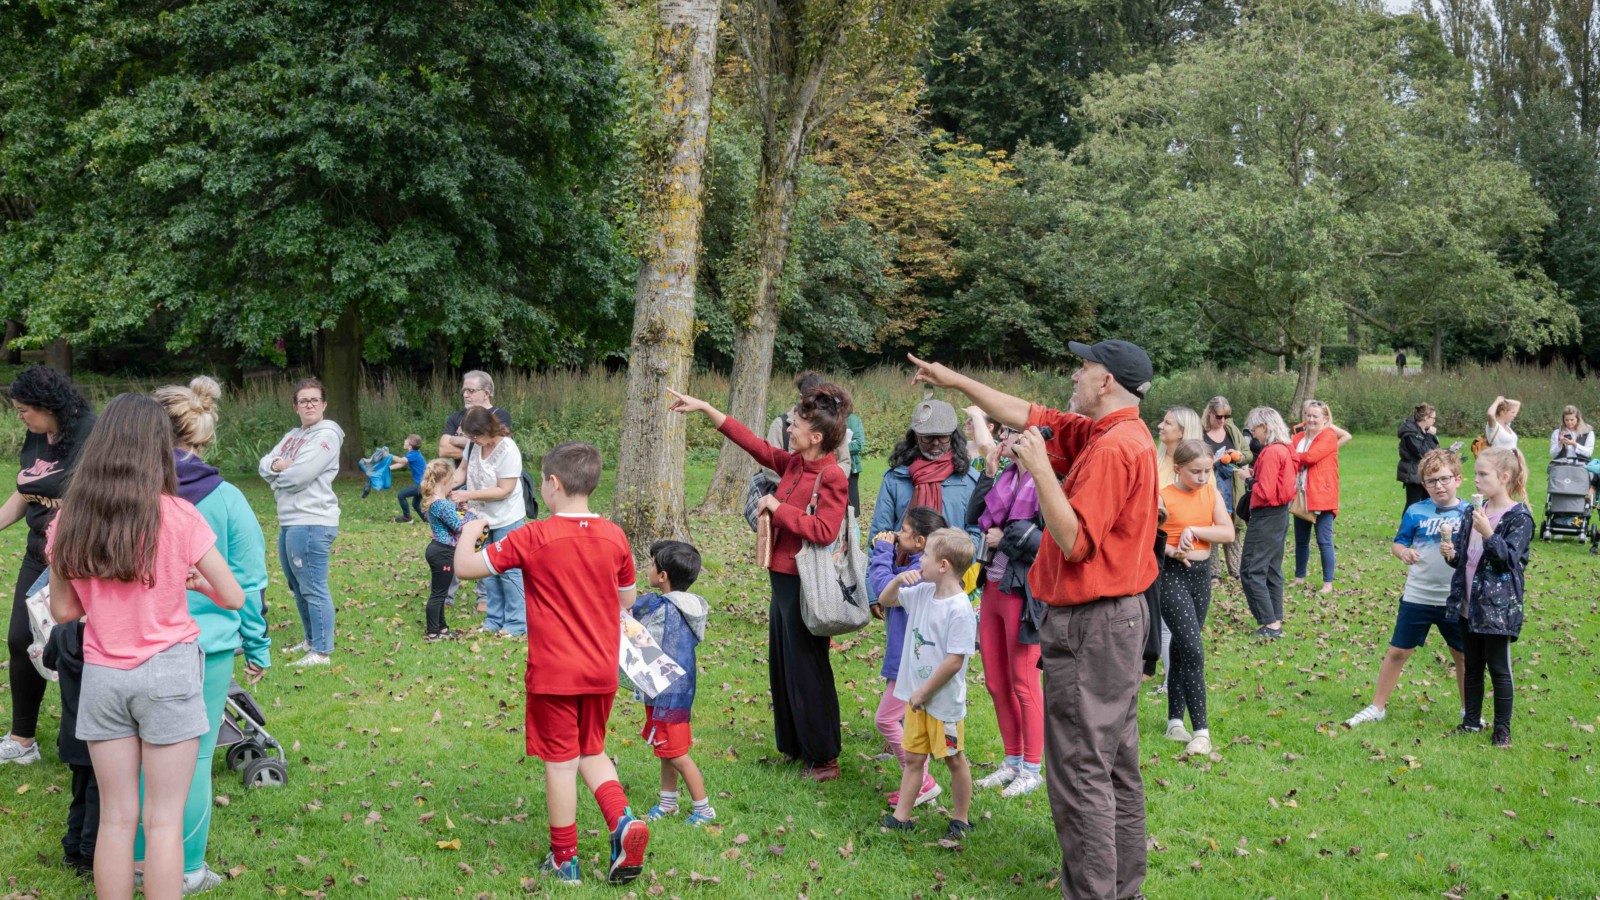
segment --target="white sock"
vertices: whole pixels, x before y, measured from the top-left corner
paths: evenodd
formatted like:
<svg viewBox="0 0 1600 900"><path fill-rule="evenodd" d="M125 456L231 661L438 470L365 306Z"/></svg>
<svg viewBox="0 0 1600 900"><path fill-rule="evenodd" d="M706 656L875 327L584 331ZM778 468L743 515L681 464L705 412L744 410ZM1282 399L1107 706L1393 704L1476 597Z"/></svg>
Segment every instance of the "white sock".
<svg viewBox="0 0 1600 900"><path fill-rule="evenodd" d="M659 804L663 810L668 811L677 810L678 791L659 791Z"/></svg>
<svg viewBox="0 0 1600 900"><path fill-rule="evenodd" d="M1175 728L1181 728L1184 722L1180 719L1169 719L1168 729L1169 731Z"/></svg>
<svg viewBox="0 0 1600 900"><path fill-rule="evenodd" d="M709 796L703 799L693 801L693 808L695 812L706 817L714 817L715 815L710 803Z"/></svg>
<svg viewBox="0 0 1600 900"><path fill-rule="evenodd" d="M1005 755L1003 765L1015 769L1019 769L1024 761L1021 755L1010 756L1012 755Z"/></svg>
<svg viewBox="0 0 1600 900"><path fill-rule="evenodd" d="M1209 737L1210 732L1208 728L1201 728L1203 729L1198 729L1193 732L1193 736L1197 738L1202 736Z"/></svg>

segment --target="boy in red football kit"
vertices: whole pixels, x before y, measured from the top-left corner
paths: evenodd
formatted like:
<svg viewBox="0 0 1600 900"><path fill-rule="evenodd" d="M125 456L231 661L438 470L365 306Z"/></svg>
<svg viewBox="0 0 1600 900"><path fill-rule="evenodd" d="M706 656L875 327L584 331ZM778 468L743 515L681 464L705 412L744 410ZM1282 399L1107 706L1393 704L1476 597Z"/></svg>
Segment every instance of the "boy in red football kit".
<svg viewBox="0 0 1600 900"><path fill-rule="evenodd" d="M465 524L455 552L456 576L475 580L516 568L522 570L529 631L529 653L526 670L526 750L545 762L546 797L551 849L539 871L568 884L582 883L577 862L577 775L591 788L612 833L608 882L629 883L641 874L650 832L645 822L633 816L604 746L609 715L618 687L618 650L621 612L631 608L636 594L632 552L621 528L589 511L588 498L598 484L602 465L598 449L586 443L570 442L557 445L543 457L541 492L552 518L530 523L476 552L472 550L486 525L483 519Z"/></svg>

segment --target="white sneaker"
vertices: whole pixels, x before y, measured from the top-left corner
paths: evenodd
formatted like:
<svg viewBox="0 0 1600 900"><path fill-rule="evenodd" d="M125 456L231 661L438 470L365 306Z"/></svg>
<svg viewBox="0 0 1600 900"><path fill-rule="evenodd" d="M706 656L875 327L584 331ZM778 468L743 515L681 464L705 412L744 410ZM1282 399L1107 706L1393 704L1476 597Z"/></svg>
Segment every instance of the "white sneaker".
<svg viewBox="0 0 1600 900"><path fill-rule="evenodd" d="M0 741L0 764L13 763L20 765L28 765L40 760L41 756L37 741L26 746L8 737Z"/></svg>
<svg viewBox="0 0 1600 900"><path fill-rule="evenodd" d="M1383 721L1386 716L1386 709L1373 705L1369 705L1348 719L1344 724L1348 727L1352 728L1366 723Z"/></svg>
<svg viewBox="0 0 1600 900"><path fill-rule="evenodd" d="M313 651L309 651L303 656L287 665L298 667L304 667L326 665L331 664L330 656Z"/></svg>
<svg viewBox="0 0 1600 900"><path fill-rule="evenodd" d="M303 653L307 652L311 649L310 644L306 641L302 641L297 644L289 648L286 652L289 653Z"/></svg>
<svg viewBox="0 0 1600 900"><path fill-rule="evenodd" d="M1031 793L1043 784L1043 778L1025 769L1020 771L1017 776L1001 793L1002 798L1011 798Z"/></svg>
<svg viewBox="0 0 1600 900"><path fill-rule="evenodd" d="M1173 723L1170 722L1165 732L1165 737L1170 740L1181 743L1187 743L1193 739L1193 735L1187 730L1181 722Z"/></svg>
<svg viewBox="0 0 1600 900"><path fill-rule="evenodd" d="M184 875L182 886L182 895L186 896L206 891L221 885L225 879L219 874L210 869L204 862L201 869Z"/></svg>
<svg viewBox="0 0 1600 900"><path fill-rule="evenodd" d="M1195 737L1185 745L1184 754L1199 755L1206 755L1212 752L1212 744L1209 735L1202 734Z"/></svg>
<svg viewBox="0 0 1600 900"><path fill-rule="evenodd" d="M1020 769L1002 763L994 772L975 783L975 787L984 789L995 788L1001 788L1009 784L1018 777Z"/></svg>

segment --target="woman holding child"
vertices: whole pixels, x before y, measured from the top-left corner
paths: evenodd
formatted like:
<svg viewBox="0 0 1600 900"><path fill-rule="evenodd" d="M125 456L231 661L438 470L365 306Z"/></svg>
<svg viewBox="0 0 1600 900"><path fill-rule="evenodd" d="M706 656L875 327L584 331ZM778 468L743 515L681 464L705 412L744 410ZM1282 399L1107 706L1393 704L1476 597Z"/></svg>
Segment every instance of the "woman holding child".
<svg viewBox="0 0 1600 900"><path fill-rule="evenodd" d="M773 532L769 574L772 592L769 614L769 675L777 747L787 761L801 760L806 764L801 776L822 783L840 778L838 759L841 746L839 703L829 656L829 639L811 634L800 617L801 585L795 558L803 543L830 544L837 538L848 508L848 477L833 455L844 440L852 404L849 394L836 384L822 383L803 393L789 427L789 452L771 446L742 423L694 397L671 391L673 412L702 412L723 435L746 451L759 464L780 474L777 491L763 498L759 509L771 515Z"/></svg>

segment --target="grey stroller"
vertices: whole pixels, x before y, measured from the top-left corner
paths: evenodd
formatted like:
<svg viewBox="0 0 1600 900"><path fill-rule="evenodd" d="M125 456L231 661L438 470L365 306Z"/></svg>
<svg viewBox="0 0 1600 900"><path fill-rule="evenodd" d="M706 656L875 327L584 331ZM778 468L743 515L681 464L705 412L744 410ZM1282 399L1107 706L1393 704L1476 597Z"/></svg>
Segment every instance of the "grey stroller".
<svg viewBox="0 0 1600 900"><path fill-rule="evenodd" d="M1557 536L1577 537L1581 541L1595 541L1600 535L1592 520L1595 505L1590 496L1591 477L1583 461L1558 459L1551 461L1548 470L1547 499L1540 537L1547 542Z"/></svg>
<svg viewBox="0 0 1600 900"><path fill-rule="evenodd" d="M230 769L240 773L246 788L286 786L288 771L286 754L282 746L265 728L264 715L250 693L234 680L229 687L217 748L226 747L226 763Z"/></svg>

